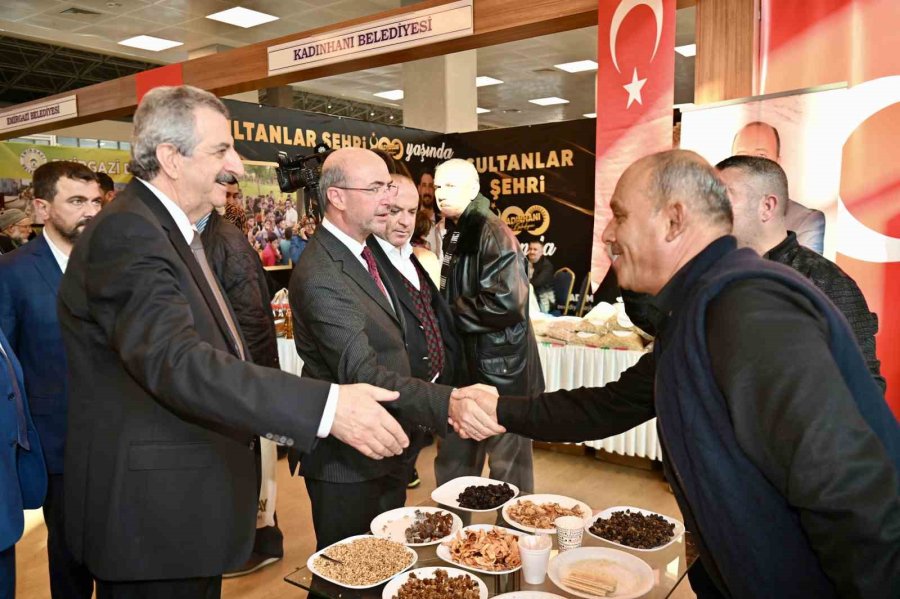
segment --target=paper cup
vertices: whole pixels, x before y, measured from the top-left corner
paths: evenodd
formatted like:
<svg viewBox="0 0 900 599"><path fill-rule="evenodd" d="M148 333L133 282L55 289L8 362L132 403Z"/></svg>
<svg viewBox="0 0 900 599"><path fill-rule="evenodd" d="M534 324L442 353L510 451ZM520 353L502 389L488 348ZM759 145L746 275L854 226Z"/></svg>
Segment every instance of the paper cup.
<svg viewBox="0 0 900 599"><path fill-rule="evenodd" d="M546 576L552 544L551 539L545 535L521 535L518 540L519 551L522 563L522 573L524 581L528 584L540 584L544 582Z"/></svg>
<svg viewBox="0 0 900 599"><path fill-rule="evenodd" d="M583 519L575 516L563 516L555 519L559 551L561 552L580 547L582 543L584 522Z"/></svg>

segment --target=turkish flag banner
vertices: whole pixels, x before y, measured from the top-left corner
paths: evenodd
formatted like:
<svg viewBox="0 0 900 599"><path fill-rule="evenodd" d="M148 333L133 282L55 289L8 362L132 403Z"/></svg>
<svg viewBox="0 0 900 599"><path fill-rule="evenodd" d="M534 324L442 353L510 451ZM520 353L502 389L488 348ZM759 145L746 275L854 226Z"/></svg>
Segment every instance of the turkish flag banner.
<svg viewBox="0 0 900 599"><path fill-rule="evenodd" d="M840 191L835 206L819 206L827 213L826 236L837 240L831 253L826 242L826 253L857 283L871 310L878 315L877 353L887 385L886 398L896 417L900 418L900 310L896 309L900 288L900 163L896 159L897 138L900 133L900 54L896 50L900 41L900 3L896 0L818 0L800 3L793 0L761 0L760 81L764 94L845 81L850 84L845 105L827 124L842 150L840 166ZM805 153L814 154L816 148L802 148Z"/></svg>
<svg viewBox="0 0 900 599"><path fill-rule="evenodd" d="M591 272L591 281L597 286L603 279L611 265L601 238L603 231L612 216L609 205L616 184L622 173L632 162L646 155L671 148L673 135L675 0L599 0L596 101L597 111L595 201Z"/></svg>

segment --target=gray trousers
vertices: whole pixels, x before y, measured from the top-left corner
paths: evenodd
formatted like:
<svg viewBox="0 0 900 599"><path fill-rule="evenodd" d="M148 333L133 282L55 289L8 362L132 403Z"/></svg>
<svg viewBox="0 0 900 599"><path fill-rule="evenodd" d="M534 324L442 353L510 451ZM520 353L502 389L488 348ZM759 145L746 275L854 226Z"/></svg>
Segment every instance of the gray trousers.
<svg viewBox="0 0 900 599"><path fill-rule="evenodd" d="M512 484L519 488L521 494L533 493L534 485L532 440L512 433L507 433L479 442L463 439L452 432L442 439L435 460L434 468L437 485L441 485L455 478L463 476L480 476L487 458L489 469L489 477ZM470 521L471 514L467 512L457 512L466 524Z"/></svg>

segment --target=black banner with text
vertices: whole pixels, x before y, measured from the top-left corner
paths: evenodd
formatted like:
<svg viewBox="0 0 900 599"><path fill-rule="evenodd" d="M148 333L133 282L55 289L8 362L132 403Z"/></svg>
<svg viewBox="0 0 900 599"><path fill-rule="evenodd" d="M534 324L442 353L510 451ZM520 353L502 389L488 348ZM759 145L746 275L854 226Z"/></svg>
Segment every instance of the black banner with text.
<svg viewBox="0 0 900 599"><path fill-rule="evenodd" d="M580 120L540 125L491 130L451 135L457 157L473 161L480 175L482 194L492 201L492 207L516 234L522 244L537 239L544 243L545 253L556 268L567 266L575 272L577 286L589 270L593 226L595 142L593 120Z"/></svg>

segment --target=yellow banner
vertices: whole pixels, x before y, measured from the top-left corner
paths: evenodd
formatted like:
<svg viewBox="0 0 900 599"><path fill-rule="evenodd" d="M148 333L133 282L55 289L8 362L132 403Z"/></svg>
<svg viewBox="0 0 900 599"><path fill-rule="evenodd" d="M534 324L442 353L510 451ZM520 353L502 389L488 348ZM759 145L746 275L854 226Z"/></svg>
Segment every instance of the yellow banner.
<svg viewBox="0 0 900 599"><path fill-rule="evenodd" d="M129 151L105 149L38 145L7 142L0 142L0 179L31 180L33 171L43 164L53 161L67 160L82 163L94 171L107 173L115 182L126 183L132 179L126 168L131 156Z"/></svg>

